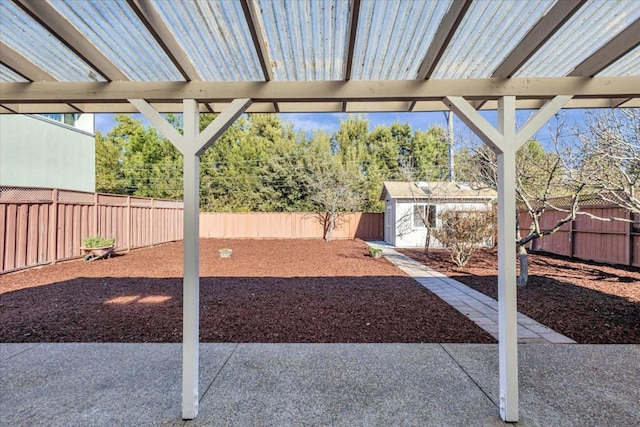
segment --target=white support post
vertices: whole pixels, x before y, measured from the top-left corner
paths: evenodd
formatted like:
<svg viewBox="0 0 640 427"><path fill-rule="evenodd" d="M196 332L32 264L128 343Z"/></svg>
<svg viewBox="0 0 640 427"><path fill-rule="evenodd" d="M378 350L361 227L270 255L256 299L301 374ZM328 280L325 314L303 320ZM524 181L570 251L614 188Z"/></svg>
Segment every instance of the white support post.
<svg viewBox="0 0 640 427"><path fill-rule="evenodd" d="M183 154L184 200L183 239L184 250L183 257L183 347L182 418L186 420L195 418L198 414L199 392L198 378L199 374L199 182L200 155L253 103L250 99L235 99L201 134L199 130L199 110L196 100L183 100L184 114L183 118L184 134L180 135L165 119L144 100L138 99L128 100Z"/></svg>
<svg viewBox="0 0 640 427"><path fill-rule="evenodd" d="M182 389L182 419L194 419L198 414L199 391L198 379L199 375L199 177L200 159L193 149L193 144L198 134L199 118L196 101L192 100L184 100L184 139L188 148L183 156L184 204L183 229L184 233L183 242L183 362Z"/></svg>
<svg viewBox="0 0 640 427"><path fill-rule="evenodd" d="M515 97L511 96L499 98L498 109L498 129L503 136L502 153L497 153L498 171L498 316L499 329L500 413L503 420L509 422L516 422L518 418L518 376L517 319L516 254L516 194L515 189L516 169L515 165L516 147Z"/></svg>
<svg viewBox="0 0 640 427"><path fill-rule="evenodd" d="M463 97L446 97L444 102L480 139L496 153L498 165L498 289L499 335L500 415L505 422L518 422L518 372L517 325L516 248L516 152L547 120L567 103L573 97L566 95L554 97L546 104L516 133L516 112L514 96L504 96L499 99L498 114L498 130L492 127Z"/></svg>

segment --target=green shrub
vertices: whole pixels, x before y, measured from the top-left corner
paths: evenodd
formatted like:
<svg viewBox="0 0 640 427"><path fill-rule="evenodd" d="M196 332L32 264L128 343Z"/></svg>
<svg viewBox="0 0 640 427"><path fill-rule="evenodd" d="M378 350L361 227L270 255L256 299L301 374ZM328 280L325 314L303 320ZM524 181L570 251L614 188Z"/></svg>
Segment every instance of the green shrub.
<svg viewBox="0 0 640 427"><path fill-rule="evenodd" d="M83 247L88 248L97 248L108 247L113 246L115 242L115 238L111 238L107 239L99 236L94 236L90 237L84 238L82 243Z"/></svg>
<svg viewBox="0 0 640 427"><path fill-rule="evenodd" d="M372 257L380 257L382 254L382 249L378 248L369 248L369 255Z"/></svg>

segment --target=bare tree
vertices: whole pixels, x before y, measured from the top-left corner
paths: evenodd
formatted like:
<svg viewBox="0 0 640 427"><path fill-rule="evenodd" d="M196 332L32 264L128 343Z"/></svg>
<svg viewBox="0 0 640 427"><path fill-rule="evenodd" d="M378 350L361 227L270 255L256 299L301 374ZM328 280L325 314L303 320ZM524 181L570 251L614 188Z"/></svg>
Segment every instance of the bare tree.
<svg viewBox="0 0 640 427"><path fill-rule="evenodd" d="M452 261L459 267L464 267L472 256L476 249L486 245L491 239L494 232L496 219L495 210L479 210L467 211L451 210L445 211L439 214L440 224L434 231L434 235L443 245L449 251Z"/></svg>
<svg viewBox="0 0 640 427"><path fill-rule="evenodd" d="M323 226L325 240L331 241L334 229L346 212L357 211L364 201L363 178L361 174L336 160L328 162L316 164L309 174L307 184L311 194L311 199L318 209L317 216Z"/></svg>
<svg viewBox="0 0 640 427"><path fill-rule="evenodd" d="M584 183L568 179L563 158L560 154L560 148L553 152L547 152L537 140L531 140L516 153L516 196L519 210L527 213L531 221L529 228L525 231L518 225L516 246L520 263L520 269L517 281L518 286L526 286L528 279L528 256L526 245L532 240L556 233L564 225L576 219L579 211L579 199L587 187ZM468 180L479 186L484 185L497 190L497 163L495 154L488 147L476 140L466 138L463 156L464 162L458 161L458 172ZM542 229L540 219L547 209L558 210L567 214L548 229ZM562 120L558 120L550 130L552 142L558 147L562 144L561 138L563 125ZM557 204L561 199L562 205Z"/></svg>
<svg viewBox="0 0 640 427"><path fill-rule="evenodd" d="M613 109L596 112L588 111L585 115L586 126L577 126L576 130L580 143L572 158L573 160L569 167L572 179L584 184L595 190L603 201L616 205L635 213L640 213L640 109Z"/></svg>

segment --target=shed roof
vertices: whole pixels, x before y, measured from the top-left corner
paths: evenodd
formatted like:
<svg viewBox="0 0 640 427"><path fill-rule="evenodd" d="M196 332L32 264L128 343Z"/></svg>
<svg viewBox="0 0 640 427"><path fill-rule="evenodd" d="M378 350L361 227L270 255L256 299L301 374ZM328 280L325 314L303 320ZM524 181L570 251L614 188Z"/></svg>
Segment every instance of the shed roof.
<svg viewBox="0 0 640 427"><path fill-rule="evenodd" d="M496 190L485 188L474 188L468 184L453 182L415 182L385 181L383 185L381 200L386 200L387 196L396 199L444 200L478 199L483 200L490 200L498 198Z"/></svg>

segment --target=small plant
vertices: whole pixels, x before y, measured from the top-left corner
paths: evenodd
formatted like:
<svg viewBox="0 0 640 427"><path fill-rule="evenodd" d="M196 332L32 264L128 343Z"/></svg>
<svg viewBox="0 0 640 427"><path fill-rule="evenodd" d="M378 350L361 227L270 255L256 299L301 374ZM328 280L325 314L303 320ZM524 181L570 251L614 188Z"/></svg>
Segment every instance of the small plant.
<svg viewBox="0 0 640 427"><path fill-rule="evenodd" d="M113 246L115 242L115 238L111 238L107 239L100 236L95 236L91 237L84 238L82 242L83 247L88 248L100 248L109 247Z"/></svg>
<svg viewBox="0 0 640 427"><path fill-rule="evenodd" d="M369 251L369 255L374 258L380 258L382 255L382 249L378 248L370 248Z"/></svg>
<svg viewBox="0 0 640 427"><path fill-rule="evenodd" d="M222 258L230 258L232 255L233 250L229 248L224 248L219 250L219 256Z"/></svg>
<svg viewBox="0 0 640 427"><path fill-rule="evenodd" d="M482 246L486 246L491 241L491 237L495 228L495 217L493 211L457 211L451 210L440 213L441 226L434 230L434 235L449 252L452 260L458 267L465 267L475 250Z"/></svg>

